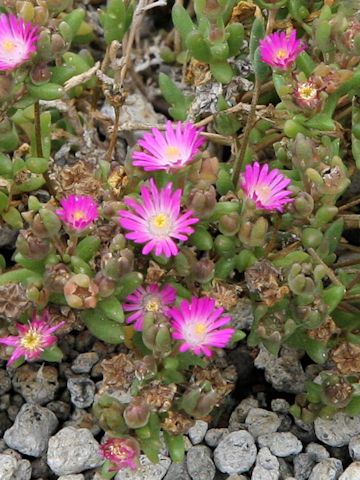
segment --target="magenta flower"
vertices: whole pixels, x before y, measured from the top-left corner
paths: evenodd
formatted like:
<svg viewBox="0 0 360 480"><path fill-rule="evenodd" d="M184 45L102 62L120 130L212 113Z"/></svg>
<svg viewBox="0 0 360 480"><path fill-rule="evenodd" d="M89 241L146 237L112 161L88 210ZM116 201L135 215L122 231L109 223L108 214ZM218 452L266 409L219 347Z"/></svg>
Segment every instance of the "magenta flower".
<svg viewBox="0 0 360 480"><path fill-rule="evenodd" d="M211 347L223 348L227 345L235 331L235 328L219 328L231 322L231 316L222 316L224 309L215 307L215 300L207 297L201 298L193 297L190 303L186 300L181 301L180 307L174 307L169 310L170 317L172 318L171 325L173 330L172 335L175 340L183 341L180 347L180 352L191 350L197 355L205 354L208 357L212 355Z"/></svg>
<svg viewBox="0 0 360 480"><path fill-rule="evenodd" d="M8 346L15 347L8 362L8 366L12 364L23 355L27 361L32 361L40 358L43 351L52 346L57 342L57 337L51 334L63 326L65 322L61 322L54 326L49 326L49 314L47 310L45 310L40 318L34 313L31 321L27 325L18 323L16 324L19 335L17 336L9 336L4 338L0 338L0 343Z"/></svg>
<svg viewBox="0 0 360 480"><path fill-rule="evenodd" d="M130 438L111 438L101 445L100 446L100 452L102 456L113 464L113 467L108 470L110 471L117 471L126 468L137 469L138 465L137 460L140 454L140 448L136 439L128 437Z"/></svg>
<svg viewBox="0 0 360 480"><path fill-rule="evenodd" d="M273 67L285 70L289 68L293 63L301 52L306 48L302 41L296 38L296 31L294 29L288 37L285 32L276 32L267 36L262 40L260 40L260 48L261 60Z"/></svg>
<svg viewBox="0 0 360 480"><path fill-rule="evenodd" d="M65 225L74 230L80 231L85 229L95 221L98 217L97 205L92 197L84 195L84 196L71 195L66 198L61 200L60 202L62 209L56 210L57 215L60 216Z"/></svg>
<svg viewBox="0 0 360 480"><path fill-rule="evenodd" d="M139 331L142 330L145 315L150 312L157 314L167 315L169 308L168 306L173 304L176 299L176 289L169 285L165 285L161 290L157 284L150 284L147 288L141 287L136 290L126 298L127 303L123 304L123 308L125 312L134 312L127 319L127 324L134 323L134 329Z"/></svg>
<svg viewBox="0 0 360 480"><path fill-rule="evenodd" d="M189 235L195 230L189 226L198 222L197 218L192 217L193 212L188 210L185 214L180 214L180 208L182 191L179 189L174 192L172 189L172 183L168 183L165 188L159 190L154 182L151 178L149 187L143 185L141 188L141 200L137 201L131 198L124 199L124 203L132 209L132 211L122 210L118 212L120 216L119 222L122 227L130 231L125 236L136 243L145 245L142 250L143 255L149 254L153 250L156 256L164 254L167 257L177 254L179 250L174 240L186 241Z"/></svg>
<svg viewBox="0 0 360 480"><path fill-rule="evenodd" d="M285 205L293 201L289 196L293 193L285 188L291 183L291 180L287 178L277 169L269 170L268 164L261 165L257 162L251 165L247 165L244 173L241 178L241 188L245 194L246 197L254 201L257 208L271 211L276 210L282 213Z"/></svg>
<svg viewBox="0 0 360 480"><path fill-rule="evenodd" d="M31 58L31 54L35 52L38 39L39 30L38 26L34 25L29 22L25 22L22 18L18 18L12 14L0 14L0 71L11 71Z"/></svg>
<svg viewBox="0 0 360 480"><path fill-rule="evenodd" d="M138 143L142 147L143 151L137 151L133 152L133 165L142 168L146 171L167 170L176 170L183 167L193 160L199 149L206 140L199 135L201 130L196 128L191 123L186 123L183 125L179 122L175 124L169 121L166 124L166 129L164 133L160 132L157 128L152 129L152 135L146 132Z"/></svg>

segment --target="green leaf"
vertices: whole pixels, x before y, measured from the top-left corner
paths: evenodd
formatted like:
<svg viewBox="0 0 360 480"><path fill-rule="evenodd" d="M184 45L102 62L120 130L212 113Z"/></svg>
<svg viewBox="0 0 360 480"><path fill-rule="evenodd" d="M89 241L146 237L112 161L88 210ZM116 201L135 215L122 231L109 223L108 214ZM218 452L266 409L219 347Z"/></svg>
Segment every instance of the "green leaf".
<svg viewBox="0 0 360 480"><path fill-rule="evenodd" d="M45 361L52 362L61 362L61 361L63 357L63 353L61 349L56 345L46 349L42 352L41 359Z"/></svg>
<svg viewBox="0 0 360 480"><path fill-rule="evenodd" d="M344 410L347 414L352 416L356 416L360 414L360 396L353 396L353 397L349 403L345 408Z"/></svg>
<svg viewBox="0 0 360 480"><path fill-rule="evenodd" d="M177 463L181 463L184 461L185 451L185 446L184 439L183 435L178 435L176 436L172 435L168 432L164 431L164 439L169 452L171 458L173 462Z"/></svg>
<svg viewBox="0 0 360 480"><path fill-rule="evenodd" d="M343 298L345 293L345 287L341 285L332 285L324 290L322 294L322 298L325 303L328 307L328 313L331 313L336 308Z"/></svg>
<svg viewBox="0 0 360 480"><path fill-rule="evenodd" d="M300 251L296 252L292 252L288 254L284 257L277 258L272 261L273 265L277 267L284 268L291 266L294 263L301 263L305 261L310 259L310 256L305 252Z"/></svg>
<svg viewBox="0 0 360 480"><path fill-rule="evenodd" d="M309 337L305 338L304 339L304 347L306 352L313 361L321 365L324 364L327 359L327 348L325 343L315 340Z"/></svg>
<svg viewBox="0 0 360 480"><path fill-rule="evenodd" d="M124 338L122 326L120 324L106 318L104 314L98 308L93 310L88 310L81 313L81 317L87 327L92 334L99 339L105 342L116 345L122 343Z"/></svg>
<svg viewBox="0 0 360 480"><path fill-rule="evenodd" d="M250 56L252 63L254 62L255 52L259 45L259 41L264 38L265 34L265 31L263 21L256 17L252 25L252 29L251 29L249 46L250 52Z"/></svg>
<svg viewBox="0 0 360 480"><path fill-rule="evenodd" d="M118 323L124 323L124 314L121 303L113 296L109 297L111 298L107 298L98 302L97 306L109 319L114 321Z"/></svg>

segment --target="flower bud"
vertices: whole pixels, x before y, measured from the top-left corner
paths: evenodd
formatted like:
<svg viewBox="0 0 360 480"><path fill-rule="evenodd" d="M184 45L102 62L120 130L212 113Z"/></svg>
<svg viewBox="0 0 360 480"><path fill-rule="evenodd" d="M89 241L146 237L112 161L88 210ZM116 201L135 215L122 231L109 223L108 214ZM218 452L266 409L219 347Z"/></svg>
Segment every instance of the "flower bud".
<svg viewBox="0 0 360 480"><path fill-rule="evenodd" d="M203 190L196 188L192 190L189 195L188 203L189 209L193 211L195 215L201 218L209 218L213 212L215 208L216 204L216 191L214 186L210 185L210 187L205 190Z"/></svg>
<svg viewBox="0 0 360 480"><path fill-rule="evenodd" d="M301 217L306 218L310 216L314 208L314 201L311 195L306 192L300 192L294 200L294 202L289 206L290 211L292 210Z"/></svg>
<svg viewBox="0 0 360 480"><path fill-rule="evenodd" d="M240 228L240 216L238 213L234 212L226 215L224 215L220 218L219 223L219 229L222 234L228 236L232 236L236 234L239 230Z"/></svg>
<svg viewBox="0 0 360 480"><path fill-rule="evenodd" d="M126 240L124 235L122 234L118 234L114 236L110 244L110 246L109 248L112 253L125 249L126 244Z"/></svg>
<svg viewBox="0 0 360 480"><path fill-rule="evenodd" d="M34 7L30 1L23 1L21 2L17 2L17 12L19 16L23 18L26 22L32 22L34 17Z"/></svg>
<svg viewBox="0 0 360 480"><path fill-rule="evenodd" d="M56 293L63 293L64 286L67 281L71 275L71 271L64 263L59 263L55 265L47 265L44 274L44 286L50 291Z"/></svg>
<svg viewBox="0 0 360 480"><path fill-rule="evenodd" d="M253 247L258 246L263 246L266 240L266 235L268 228L268 221L263 217L259 217L256 221L251 231L249 245Z"/></svg>
<svg viewBox="0 0 360 480"><path fill-rule="evenodd" d="M216 405L218 401L218 397L217 393L213 390L207 393L202 393L200 397L194 410L193 415L196 418L200 418L209 415Z"/></svg>
<svg viewBox="0 0 360 480"><path fill-rule="evenodd" d="M111 253L109 252L104 255L101 260L102 265L105 275L114 280L118 280L124 275L133 271L134 261L134 254L132 250L128 249L124 249L116 253Z"/></svg>
<svg viewBox="0 0 360 480"><path fill-rule="evenodd" d="M97 285L99 289L99 296L106 298L112 295L115 289L116 285L114 280L108 277L101 271L99 271L95 276L95 282Z"/></svg>
<svg viewBox="0 0 360 480"><path fill-rule="evenodd" d="M211 281L214 277L215 265L213 261L208 258L203 258L198 261L192 265L191 273L194 280L199 283L207 283Z"/></svg>
<svg viewBox="0 0 360 480"><path fill-rule="evenodd" d="M50 250L49 240L35 236L33 232L29 230L21 230L16 242L16 247L19 252L25 257L29 259L36 260L41 260L45 258L48 254Z"/></svg>
<svg viewBox="0 0 360 480"><path fill-rule="evenodd" d="M35 6L34 11L34 23L38 25L42 25L42 26L47 24L49 18L49 14L48 10L45 5L41 5L39 6Z"/></svg>
<svg viewBox="0 0 360 480"><path fill-rule="evenodd" d="M65 52L66 50L66 44L64 40L59 34L56 33L51 36L50 46L51 52L55 55L59 55Z"/></svg>
<svg viewBox="0 0 360 480"><path fill-rule="evenodd" d="M135 397L131 402L125 409L123 415L125 421L128 427L134 429L143 427L147 424L150 416L150 410L148 406L145 402L141 397Z"/></svg>
<svg viewBox="0 0 360 480"><path fill-rule="evenodd" d="M95 308L97 303L97 296L99 292L99 289L96 283L85 274L76 274L69 278L64 287L64 292L65 298L69 306L75 308L79 309L90 308Z"/></svg>
<svg viewBox="0 0 360 480"><path fill-rule="evenodd" d="M228 258L235 256L236 246L233 238L223 235L218 235L215 239L214 244L215 250L217 254L223 257Z"/></svg>
<svg viewBox="0 0 360 480"><path fill-rule="evenodd" d="M208 158L205 158L202 160L199 172L199 181L203 181L207 183L207 184L211 183L211 184L216 182L218 176L219 168L219 162L217 158L218 157L212 157Z"/></svg>
<svg viewBox="0 0 360 480"><path fill-rule="evenodd" d="M45 62L41 62L33 67L30 73L30 77L32 82L36 85L39 85L45 83L49 81L51 77L51 73L49 68Z"/></svg>

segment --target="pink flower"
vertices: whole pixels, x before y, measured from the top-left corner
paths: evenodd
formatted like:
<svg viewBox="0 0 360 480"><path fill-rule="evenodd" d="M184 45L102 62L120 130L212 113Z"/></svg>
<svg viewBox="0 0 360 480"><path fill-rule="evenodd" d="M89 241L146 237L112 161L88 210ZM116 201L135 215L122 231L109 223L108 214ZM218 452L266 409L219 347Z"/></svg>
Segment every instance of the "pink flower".
<svg viewBox="0 0 360 480"><path fill-rule="evenodd" d="M169 308L168 306L174 303L176 299L176 289L169 285L165 285L161 290L157 284L151 284L145 288L141 286L125 299L128 303L123 304L123 308L125 312L134 312L127 319L127 323L134 323L134 329L139 331L142 330L145 315L150 312L167 315Z"/></svg>
<svg viewBox="0 0 360 480"><path fill-rule="evenodd" d="M34 313L31 321L26 325L18 323L16 324L19 335L17 336L9 336L4 338L0 338L0 344L2 344L14 347L14 349L8 363L9 366L22 356L24 356L27 361L32 361L40 358L43 351L52 346L57 342L57 337L51 334L63 326L65 322L61 322L54 326L49 326L49 314L47 310L45 310L40 318Z"/></svg>
<svg viewBox="0 0 360 480"><path fill-rule="evenodd" d="M25 62L30 59L32 53L36 52L36 46L38 39L39 27L23 20L22 18L18 18L12 14L0 14L0 71L9 71L14 69Z"/></svg>
<svg viewBox="0 0 360 480"><path fill-rule="evenodd" d="M152 129L152 135L146 132L138 143L142 147L143 151L137 151L133 152L133 165L142 168L146 171L167 170L176 170L183 167L193 160L199 149L206 140L199 135L201 129L196 129L190 122L183 125L179 122L175 124L169 121L166 124L166 129L165 133L160 132L157 128Z"/></svg>
<svg viewBox="0 0 360 480"><path fill-rule="evenodd" d="M302 41L296 38L296 31L293 29L291 33L288 37L285 32L276 32L267 36L262 40L260 40L260 48L261 60L273 67L285 70L291 66L301 52L306 48Z"/></svg>
<svg viewBox="0 0 360 480"><path fill-rule="evenodd" d="M65 225L74 230L80 231L85 229L95 221L98 217L97 205L91 196L81 196L71 195L66 198L61 200L60 202L62 209L56 210L57 215L60 216Z"/></svg>
<svg viewBox="0 0 360 480"><path fill-rule="evenodd" d="M138 469L137 460L140 454L140 448L138 442L133 438L112 438L107 440L104 444L100 445L100 452L103 457L115 465L109 471L117 471L125 468Z"/></svg>
<svg viewBox="0 0 360 480"><path fill-rule="evenodd" d="M182 341L180 348L180 352L191 350L197 355L204 354L211 357L212 353L211 347L224 348L227 344L236 330L233 328L219 328L231 322L231 316L222 316L224 309L215 307L215 300L207 297L201 298L193 297L190 303L186 300L183 300L178 308L174 307L169 310L170 317L172 318L171 324L173 331L172 335L174 339Z"/></svg>
<svg viewBox="0 0 360 480"><path fill-rule="evenodd" d="M194 230L189 226L198 222L197 218L192 217L193 212L188 210L185 214L180 214L180 208L182 191L179 189L174 192L172 189L172 183L168 183L165 188L159 190L154 182L151 178L149 187L143 185L140 192L141 196L141 200L137 201L131 198L124 199L124 203L132 209L132 211L122 210L118 212L120 216L119 222L122 227L130 231L125 236L136 243L145 245L142 250L143 255L149 254L153 250L156 256L164 254L167 257L177 254L179 250L174 240L186 241L188 237Z"/></svg>
<svg viewBox="0 0 360 480"><path fill-rule="evenodd" d="M261 166L256 162L251 165L247 165L244 173L241 178L241 188L247 197L255 202L257 208L271 211L276 210L282 213L285 205L293 201L289 196L293 193L285 188L291 183L291 180L287 178L277 169L269 170L268 163Z"/></svg>

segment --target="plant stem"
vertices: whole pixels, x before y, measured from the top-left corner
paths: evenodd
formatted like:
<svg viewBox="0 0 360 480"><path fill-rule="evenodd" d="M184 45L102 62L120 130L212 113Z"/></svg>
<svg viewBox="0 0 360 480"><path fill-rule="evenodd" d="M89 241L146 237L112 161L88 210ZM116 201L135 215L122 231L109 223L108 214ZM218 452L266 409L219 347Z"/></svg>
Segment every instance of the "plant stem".
<svg viewBox="0 0 360 480"><path fill-rule="evenodd" d="M326 273L328 277L334 285L340 286L344 286L343 285L338 278L337 278L332 269L329 268L323 261L313 248L308 248L308 252L313 259L319 264L323 266L326 271Z"/></svg>
<svg viewBox="0 0 360 480"><path fill-rule="evenodd" d="M117 141L118 133L120 118L120 106L116 106L115 108L114 106L115 116L113 130L108 149L106 155L105 160L109 162L111 161L112 157Z"/></svg>
<svg viewBox="0 0 360 480"><path fill-rule="evenodd" d="M255 119L256 112L256 108L259 96L260 90L260 80L256 77L253 95L252 97L251 108L247 121L244 132L241 145L240 151L238 155L235 160L233 170L233 183L236 187L238 183L239 178L243 164L251 130Z"/></svg>
<svg viewBox="0 0 360 480"><path fill-rule="evenodd" d="M41 133L40 111L40 109L39 100L34 103L34 116L35 134L36 148L37 156L42 158L43 156L42 144Z"/></svg>

